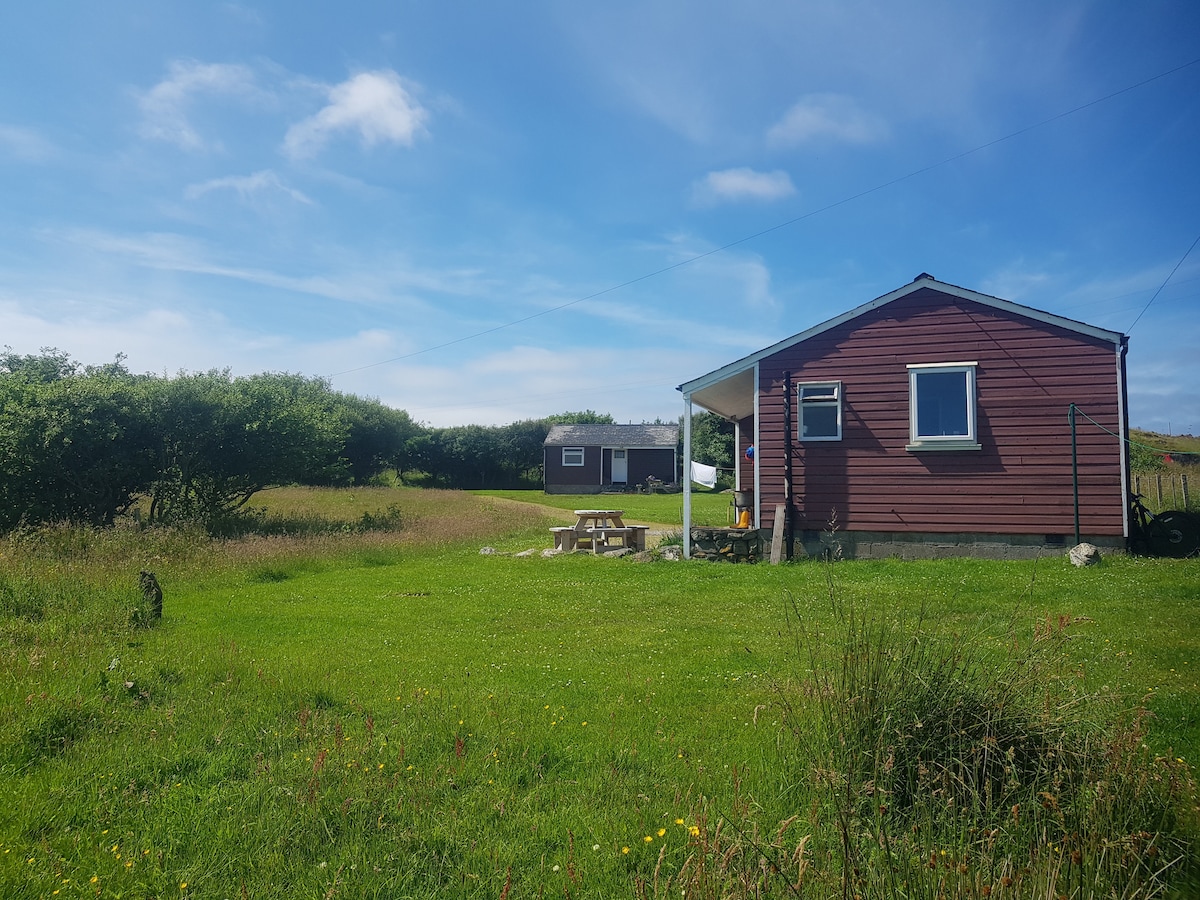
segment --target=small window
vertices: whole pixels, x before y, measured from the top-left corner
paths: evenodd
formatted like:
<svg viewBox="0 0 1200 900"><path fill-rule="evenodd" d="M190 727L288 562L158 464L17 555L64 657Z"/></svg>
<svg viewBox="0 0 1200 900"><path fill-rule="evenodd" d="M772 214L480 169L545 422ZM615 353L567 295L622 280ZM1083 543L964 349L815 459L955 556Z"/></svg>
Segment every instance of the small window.
<svg viewBox="0 0 1200 900"><path fill-rule="evenodd" d="M910 443L907 450L977 450L981 448L977 441L976 420L976 362L908 366L910 385Z"/></svg>
<svg viewBox="0 0 1200 900"><path fill-rule="evenodd" d="M841 439L842 418L841 413L841 382L827 382L825 383L801 383L797 385L798 399L799 438L803 441L835 441Z"/></svg>
<svg viewBox="0 0 1200 900"><path fill-rule="evenodd" d="M564 467L573 466L584 466L584 448L580 447L564 447L562 450L562 464Z"/></svg>

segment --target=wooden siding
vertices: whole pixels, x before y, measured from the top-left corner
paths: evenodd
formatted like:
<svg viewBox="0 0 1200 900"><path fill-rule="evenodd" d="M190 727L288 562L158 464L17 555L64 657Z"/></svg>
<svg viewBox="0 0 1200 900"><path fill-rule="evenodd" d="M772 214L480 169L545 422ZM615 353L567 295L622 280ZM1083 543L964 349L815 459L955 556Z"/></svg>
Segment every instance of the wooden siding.
<svg viewBox="0 0 1200 900"><path fill-rule="evenodd" d="M735 450L736 455L735 464L738 468L739 483L742 490L752 491L754 487L754 462L746 457L746 450L753 445L754 437L754 416L749 416L738 421L739 442Z"/></svg>
<svg viewBox="0 0 1200 900"><path fill-rule="evenodd" d="M796 529L823 530L835 515L840 529L866 531L1069 535L1075 531L1068 408L1072 402L1111 432L1120 433L1118 350L1114 344L925 288L760 361L760 503L763 511L784 500L783 373L791 371L792 381L840 381L843 386L843 440L805 443L796 438L796 408L793 394L793 489ZM976 361L978 451L909 451L909 364ZM1081 531L1091 535L1122 535L1124 496L1120 441L1080 418L1078 432Z"/></svg>
<svg viewBox="0 0 1200 900"><path fill-rule="evenodd" d="M584 466L562 466L562 447L544 447L544 484L560 486L586 486L591 487L612 484L611 471L611 448L596 446L584 446ZM627 450L627 484L643 483L650 475L673 484L678 478L675 462L676 456L674 448L618 448Z"/></svg>
<svg viewBox="0 0 1200 900"><path fill-rule="evenodd" d="M675 483L679 480L676 468L676 453L675 449L659 448L631 448L628 453L628 484L643 483L651 476L668 483Z"/></svg>
<svg viewBox="0 0 1200 900"><path fill-rule="evenodd" d="M595 486L600 484L600 467L601 459L600 448L596 446L584 446L584 466L562 466L562 447L544 447L544 485L580 486Z"/></svg>

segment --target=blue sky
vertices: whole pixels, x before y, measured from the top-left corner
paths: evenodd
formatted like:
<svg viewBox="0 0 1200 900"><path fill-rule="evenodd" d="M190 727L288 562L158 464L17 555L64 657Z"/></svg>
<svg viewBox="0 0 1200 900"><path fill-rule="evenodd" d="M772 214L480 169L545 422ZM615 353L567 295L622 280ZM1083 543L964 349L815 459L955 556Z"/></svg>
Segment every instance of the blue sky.
<svg viewBox="0 0 1200 900"><path fill-rule="evenodd" d="M431 425L498 424L586 407L635 422L680 414L678 385L905 284L919 273L1130 335L1129 385L1134 426L1200 434L1200 246L1184 257L1200 233L1200 4L1193 2L751 2L281 3L47 2L8 8L0 32L0 343L25 353L53 345L90 364L124 353L133 371L286 371L331 376L335 389L376 397Z"/></svg>

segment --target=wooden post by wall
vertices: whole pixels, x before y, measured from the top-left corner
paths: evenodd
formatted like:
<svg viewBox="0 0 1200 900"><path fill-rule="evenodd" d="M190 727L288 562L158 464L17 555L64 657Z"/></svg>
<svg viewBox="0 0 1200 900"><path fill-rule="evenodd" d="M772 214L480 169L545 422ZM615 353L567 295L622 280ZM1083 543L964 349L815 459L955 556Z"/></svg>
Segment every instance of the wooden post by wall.
<svg viewBox="0 0 1200 900"><path fill-rule="evenodd" d="M1158 508L1161 509L1163 501L1163 492L1162 477L1161 472L1155 475L1156 483L1156 499Z"/></svg>
<svg viewBox="0 0 1200 900"><path fill-rule="evenodd" d="M1183 505L1183 509L1188 509L1189 505L1189 493L1188 476L1185 474L1181 476L1181 482Z"/></svg>
<svg viewBox="0 0 1200 900"><path fill-rule="evenodd" d="M771 565L778 565L781 561L783 553L783 546L785 527L785 509L783 504L777 504L775 510L770 559Z"/></svg>

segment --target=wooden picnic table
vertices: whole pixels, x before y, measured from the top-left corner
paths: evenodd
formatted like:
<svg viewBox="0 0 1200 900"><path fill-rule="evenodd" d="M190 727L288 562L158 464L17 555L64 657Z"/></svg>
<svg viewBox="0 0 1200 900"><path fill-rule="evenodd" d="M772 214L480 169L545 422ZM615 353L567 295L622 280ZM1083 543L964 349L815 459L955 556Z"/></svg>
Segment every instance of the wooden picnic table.
<svg viewBox="0 0 1200 900"><path fill-rule="evenodd" d="M568 552L578 549L589 549L594 553L618 547L645 550L647 526L626 526L623 521L624 510L574 510L577 520L575 526L564 526L552 528L556 549Z"/></svg>
<svg viewBox="0 0 1200 900"><path fill-rule="evenodd" d="M575 510L574 512L577 517L576 530L582 531L588 528L613 527L624 527L623 518L624 510Z"/></svg>

